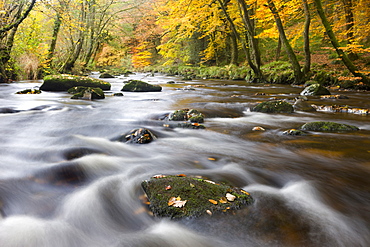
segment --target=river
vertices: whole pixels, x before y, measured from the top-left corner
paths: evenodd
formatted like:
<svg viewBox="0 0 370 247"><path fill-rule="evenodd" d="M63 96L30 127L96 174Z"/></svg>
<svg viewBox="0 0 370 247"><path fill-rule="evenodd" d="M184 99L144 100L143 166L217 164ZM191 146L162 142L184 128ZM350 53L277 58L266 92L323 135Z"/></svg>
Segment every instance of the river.
<svg viewBox="0 0 370 247"><path fill-rule="evenodd" d="M273 98L294 100L303 89L286 85L251 84L241 81L213 80L197 80L181 82L181 78L160 75L150 76L138 73L126 78L105 79L113 85L105 99L96 101L74 100L66 92L43 92L37 95L23 95L14 93L23 89L39 87L43 81L23 81L0 85L0 247L63 247L190 246L293 246L364 247L370 244L370 115L324 112L296 112L292 114L268 114L249 111L256 103ZM140 199L143 193L140 183L156 174L179 174L200 175L216 181L226 182L250 192L255 201L246 209L234 213L176 220L152 217ZM205 129L169 128L160 118L172 111L184 108L196 109L206 114ZM306 136L291 136L282 134L286 129L297 128L309 121L333 121L357 126L361 131L337 133L311 132ZM347 105L351 107L370 108L368 92L337 91L349 99L328 100L310 98L310 102L321 105ZM151 144L135 145L111 140L140 126L151 130L159 137ZM123 80L140 79L163 87L162 92L137 93L124 91L124 97L113 97L112 93L119 92L123 85ZM262 126L267 131L251 131L256 126Z"/></svg>

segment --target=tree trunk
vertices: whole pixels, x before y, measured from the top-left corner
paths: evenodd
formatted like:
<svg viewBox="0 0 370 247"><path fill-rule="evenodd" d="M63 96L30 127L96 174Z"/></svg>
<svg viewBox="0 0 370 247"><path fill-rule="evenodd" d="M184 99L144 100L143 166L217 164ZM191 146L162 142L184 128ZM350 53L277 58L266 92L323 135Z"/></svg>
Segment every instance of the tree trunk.
<svg viewBox="0 0 370 247"><path fill-rule="evenodd" d="M49 67L53 66L52 65L52 62L54 55L57 42L58 35L61 27L62 22L61 17L59 13L56 13L56 18L54 22L54 26L53 31L51 42L49 49L48 60Z"/></svg>
<svg viewBox="0 0 370 247"><path fill-rule="evenodd" d="M244 0L238 0L241 6L243 13L243 18L242 18L248 32L248 36L254 56L254 60L257 68L260 68L261 64L261 57L257 38L255 38L256 34L256 31L248 11L248 8Z"/></svg>
<svg viewBox="0 0 370 247"><path fill-rule="evenodd" d="M336 37L328 20L327 19L322 6L321 0L314 0L315 6L325 28L327 34L332 44L338 55L342 60L345 65L352 74L357 77L361 77L363 82L363 83L370 86L370 79L366 76L364 74L360 73L356 66L354 65L345 52L341 49L340 50L340 45Z"/></svg>
<svg viewBox="0 0 370 247"><path fill-rule="evenodd" d="M231 57L230 64L237 65L238 63L238 49L237 38L234 33L231 33L229 36L231 40Z"/></svg>
<svg viewBox="0 0 370 247"><path fill-rule="evenodd" d="M278 11L273 1L274 0L268 0L268 6L273 15L279 32L280 38L290 60L294 73L295 79L295 83L301 83L303 79L303 73L302 73L300 65L294 52L286 36L281 19L280 18Z"/></svg>
<svg viewBox="0 0 370 247"><path fill-rule="evenodd" d="M354 35L354 16L352 11L353 7L352 0L342 0L344 7L346 24L345 24L347 40L348 44L352 44L353 43ZM358 55L355 53L351 51L348 55L351 60L355 60L358 59Z"/></svg>
<svg viewBox="0 0 370 247"><path fill-rule="evenodd" d="M237 30L233 21L227 12L226 7L222 1L221 0L217 0L226 18L230 25L231 30L242 45L244 53L245 53L247 61L249 65L253 71L255 75L256 79L261 80L263 79L262 73L260 69L254 64L251 58L248 46L243 39L242 39L237 31Z"/></svg>
<svg viewBox="0 0 370 247"><path fill-rule="evenodd" d="M311 64L310 42L309 38L309 34L311 18L308 4L307 0L303 0L304 11L305 19L303 37L304 35L304 48L305 58L305 62L303 70L304 75L306 76L310 70Z"/></svg>

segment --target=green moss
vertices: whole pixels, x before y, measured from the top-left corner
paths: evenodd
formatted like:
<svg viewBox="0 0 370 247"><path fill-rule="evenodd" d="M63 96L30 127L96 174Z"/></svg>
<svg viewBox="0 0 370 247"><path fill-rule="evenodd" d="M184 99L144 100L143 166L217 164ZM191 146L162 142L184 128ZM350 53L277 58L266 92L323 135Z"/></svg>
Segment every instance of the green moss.
<svg viewBox="0 0 370 247"><path fill-rule="evenodd" d="M152 178L148 181L142 182L142 186L147 196L150 203L150 208L155 216L176 218L185 217L194 217L209 213L224 212L231 210L236 210L251 204L253 201L252 197L246 192L238 188L223 184L218 184L208 180L191 177L165 176L167 177ZM179 200L187 202L181 207L177 207L168 204L172 197L179 198ZM226 196L228 193L236 197L233 201L227 200Z"/></svg>
<svg viewBox="0 0 370 247"><path fill-rule="evenodd" d="M41 85L40 90L49 91L66 91L72 87L81 86L89 87L100 88L103 90L110 90L111 86L111 84L107 82L97 79L89 77L70 75L62 74L64 75L49 75L44 77L44 83Z"/></svg>
<svg viewBox="0 0 370 247"><path fill-rule="evenodd" d="M292 84L294 81L294 72L290 63L289 62L281 61L276 61L265 65L261 67L263 74L264 74L266 79L269 83L284 84Z"/></svg>
<svg viewBox="0 0 370 247"><path fill-rule="evenodd" d="M122 87L121 91L141 92L157 92L162 90L162 87L158 85L152 85L148 83L138 80L129 80L129 82Z"/></svg>
<svg viewBox="0 0 370 247"><path fill-rule="evenodd" d="M344 124L332 122L324 122L319 121L315 122L312 122L304 124L300 129L302 130L313 131L355 131L360 129L356 126Z"/></svg>
<svg viewBox="0 0 370 247"><path fill-rule="evenodd" d="M266 113L290 113L294 112L294 108L293 107L290 103L283 101L277 100L279 101L269 101L263 102L254 107L253 110L254 111Z"/></svg>

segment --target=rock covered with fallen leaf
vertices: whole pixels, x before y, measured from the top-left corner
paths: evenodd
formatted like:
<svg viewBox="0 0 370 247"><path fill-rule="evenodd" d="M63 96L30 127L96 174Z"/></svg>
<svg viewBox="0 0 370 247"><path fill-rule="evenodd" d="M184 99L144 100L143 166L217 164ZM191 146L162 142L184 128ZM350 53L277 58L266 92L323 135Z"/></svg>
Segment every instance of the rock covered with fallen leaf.
<svg viewBox="0 0 370 247"><path fill-rule="evenodd" d="M149 207L154 216L175 218L188 217L195 217L203 215L212 215L215 213L225 213L243 208L252 203L253 199L249 193L239 188L233 187L222 183L218 183L199 177L188 177L181 174L176 176L157 175L148 180L142 182L142 186L147 196Z"/></svg>

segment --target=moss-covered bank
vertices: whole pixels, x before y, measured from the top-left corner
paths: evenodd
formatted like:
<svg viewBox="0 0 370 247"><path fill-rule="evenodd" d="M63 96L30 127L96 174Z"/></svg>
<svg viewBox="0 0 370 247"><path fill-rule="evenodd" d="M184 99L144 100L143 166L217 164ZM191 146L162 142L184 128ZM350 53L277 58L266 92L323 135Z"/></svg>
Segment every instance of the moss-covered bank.
<svg viewBox="0 0 370 247"><path fill-rule="evenodd" d="M263 65L261 68L264 78L256 78L251 68L247 66L238 66L234 65L220 66L211 66L207 67L203 66L188 66L184 65L170 66L148 66L142 70L146 72L157 72L169 75L176 75L188 78L224 79L233 80L245 80L248 82L260 82L265 83L288 84L294 83L294 75L290 63L285 61L276 61ZM307 81L313 80L317 83L323 86L338 86L343 89L370 90L370 88L361 82L360 80L348 77L348 72L344 71L339 75L338 71L332 72L330 68L324 69L321 67L317 66L312 68L312 69L305 79ZM348 78L341 80L337 78Z"/></svg>
<svg viewBox="0 0 370 247"><path fill-rule="evenodd" d="M215 213L225 213L231 210L236 210L251 204L253 200L249 193L238 188L224 184L220 184L206 179L194 177L187 177L183 175L175 176L171 176L157 175L147 181L142 181L142 186L148 198L150 204L149 207L155 216L175 218L188 217L194 217L206 214L211 215Z"/></svg>

